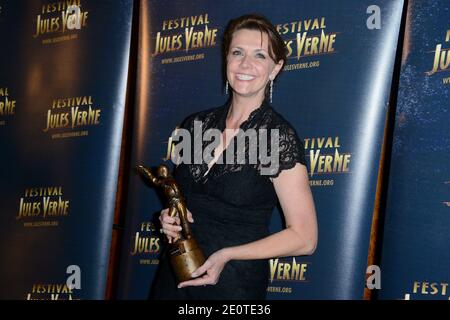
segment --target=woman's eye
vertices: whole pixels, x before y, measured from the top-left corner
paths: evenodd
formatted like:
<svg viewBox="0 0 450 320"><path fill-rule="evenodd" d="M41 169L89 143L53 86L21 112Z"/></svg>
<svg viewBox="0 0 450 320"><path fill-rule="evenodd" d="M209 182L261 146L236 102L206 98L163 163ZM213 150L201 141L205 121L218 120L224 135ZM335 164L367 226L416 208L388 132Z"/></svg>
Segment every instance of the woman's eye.
<svg viewBox="0 0 450 320"><path fill-rule="evenodd" d="M265 59L266 57L263 55L265 54L259 53L256 55L258 59L259 58Z"/></svg>
<svg viewBox="0 0 450 320"><path fill-rule="evenodd" d="M238 50L234 50L236 51L232 51L232 55L239 55L242 53Z"/></svg>

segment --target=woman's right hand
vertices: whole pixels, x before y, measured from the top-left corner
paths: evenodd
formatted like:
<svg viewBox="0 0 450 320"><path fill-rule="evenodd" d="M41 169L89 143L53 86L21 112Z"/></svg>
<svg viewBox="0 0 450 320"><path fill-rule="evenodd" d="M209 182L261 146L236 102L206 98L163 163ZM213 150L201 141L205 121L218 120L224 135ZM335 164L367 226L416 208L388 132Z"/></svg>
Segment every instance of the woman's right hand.
<svg viewBox="0 0 450 320"><path fill-rule="evenodd" d="M167 236L169 244L170 243L174 242L180 238L180 231L183 229L180 225L180 219L178 216L172 217L168 215L169 209L167 208L162 210L159 219L162 227L161 231ZM187 208L187 216L188 222L193 223L194 221L191 213Z"/></svg>

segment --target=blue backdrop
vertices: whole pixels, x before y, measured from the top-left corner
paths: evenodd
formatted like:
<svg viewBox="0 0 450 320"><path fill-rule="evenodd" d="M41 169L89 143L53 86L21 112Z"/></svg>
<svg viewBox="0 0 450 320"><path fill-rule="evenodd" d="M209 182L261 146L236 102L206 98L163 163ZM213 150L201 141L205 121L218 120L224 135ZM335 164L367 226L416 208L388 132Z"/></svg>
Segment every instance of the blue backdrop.
<svg viewBox="0 0 450 320"><path fill-rule="evenodd" d="M450 260L450 252L448 248L450 241L450 183L449 86L450 82L449 63L450 36L448 23L450 7L448 1L420 1L414 0L409 3L401 70L397 109L393 141L385 226L381 256L382 283L379 298L384 299L450 299L449 287L450 275L448 264Z"/></svg>
<svg viewBox="0 0 450 320"><path fill-rule="evenodd" d="M359 299L363 296L367 258L380 155L403 5L403 1L347 1L343 3L328 1L237 1L215 2L196 0L186 6L183 1L142 1L140 11L139 56L135 114L127 212L127 218L119 281L118 298L146 299L157 266L161 243L153 223L162 206L154 189L150 189L132 169L138 164L159 165L167 154L168 139L173 129L188 115L197 111L221 105L226 101L221 72L221 36L229 20L246 13L253 12L265 15L276 25L291 51L285 70L274 86L273 105L295 128L304 141L311 181L319 222L319 245L313 256L269 260L272 272L268 276L272 281L268 291L268 299ZM270 229L275 232L281 229L282 223L279 212L274 212ZM189 42L191 32L197 32L209 41L199 43ZM184 23L195 20L195 24L189 26ZM314 48L314 41L324 44Z"/></svg>
<svg viewBox="0 0 450 320"><path fill-rule="evenodd" d="M0 199L1 206L0 227L0 298L19 299L104 299L116 191L128 68L131 30L132 0L98 1L79 0L75 1L0 1L0 33L2 40L0 55ZM66 281L70 275L80 275L81 289L67 290ZM78 11L70 11L68 5L78 5ZM75 274L69 266L74 266Z"/></svg>

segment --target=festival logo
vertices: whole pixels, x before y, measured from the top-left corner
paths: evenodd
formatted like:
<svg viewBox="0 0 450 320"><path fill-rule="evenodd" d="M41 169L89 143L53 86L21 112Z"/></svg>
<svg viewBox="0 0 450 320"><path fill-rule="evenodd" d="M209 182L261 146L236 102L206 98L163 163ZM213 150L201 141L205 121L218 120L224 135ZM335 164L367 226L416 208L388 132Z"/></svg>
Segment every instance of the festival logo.
<svg viewBox="0 0 450 320"><path fill-rule="evenodd" d="M283 70L288 71L310 68L315 68L320 66L320 56L328 55L336 53L336 44L338 32L327 32L326 17L313 17L302 20L287 22L276 25L277 30L284 40L288 51L287 58L287 62Z"/></svg>
<svg viewBox="0 0 450 320"><path fill-rule="evenodd" d="M59 98L53 100L52 105L47 111L43 132L50 134L52 139L87 136L89 133L88 128L96 127L100 125L102 108L98 106L95 106L92 96L80 96L78 97Z"/></svg>
<svg viewBox="0 0 450 320"><path fill-rule="evenodd" d="M16 220L22 222L24 227L37 227L58 226L60 221L69 215L70 201L64 197L62 186L52 186L48 187L37 187L27 188L19 201L18 212L16 216Z"/></svg>
<svg viewBox="0 0 450 320"><path fill-rule="evenodd" d="M450 296L449 292L448 283L443 281L414 281L411 286L411 291L405 294L403 298L405 300L423 299L442 300L450 300Z"/></svg>
<svg viewBox="0 0 450 320"><path fill-rule="evenodd" d="M335 181L333 177L337 174L346 174L350 173L351 158L351 154L340 151L341 149L341 143L338 135L334 137L319 137L305 138L304 142L306 157L309 161L308 165L310 177L310 187L320 187L333 186Z"/></svg>
<svg viewBox="0 0 450 320"><path fill-rule="evenodd" d="M426 75L430 76L434 76L444 74L441 72L450 71L450 46L448 43L450 40L450 30L447 30L445 38L445 44L440 43L436 45L435 50L430 53L434 53L433 64L431 70L426 72ZM447 85L450 84L450 77L443 76L442 81L443 85Z"/></svg>
<svg viewBox="0 0 450 320"><path fill-rule="evenodd" d="M11 96L10 95L9 88L7 87L0 87L0 126L2 126L6 125L6 121L16 114L16 100Z"/></svg>
<svg viewBox="0 0 450 320"><path fill-rule="evenodd" d="M307 273L308 267L311 263L303 262L297 262L295 257L290 259L286 258L281 259L279 258L274 259L270 259L269 264L270 268L269 271L269 279L270 285L267 290L267 292L276 293L281 293L292 294L292 288L290 285L297 282L307 282ZM281 286L277 286L273 284L274 280L276 282L284 282L285 284Z"/></svg>
<svg viewBox="0 0 450 320"><path fill-rule="evenodd" d="M74 293L78 290L79 292L82 288L82 277L81 268L77 265L69 265L66 269L67 278L64 283L48 283L42 282L33 284L31 288L25 295L27 300L80 300Z"/></svg>
<svg viewBox="0 0 450 320"><path fill-rule="evenodd" d="M154 58L160 58L161 64L168 64L186 62L200 60L204 59L207 52L206 48L211 48L217 46L218 36L218 28L213 26L208 13L196 15L163 20L162 24L154 39L153 45L151 49L151 56Z"/></svg>
<svg viewBox="0 0 450 320"><path fill-rule="evenodd" d="M86 28L88 20L88 11L84 10L82 5L81 0L63 0L65 1L53 2L42 5L39 13L36 17L35 24L35 33L33 34L33 38L40 39L42 44L50 44L65 41L77 39L80 31Z"/></svg>
<svg viewBox="0 0 450 320"><path fill-rule="evenodd" d="M42 283L37 283L32 286L30 291L26 295L26 300L80 300L74 297L74 290L69 288L65 283L50 283L46 284Z"/></svg>
<svg viewBox="0 0 450 320"><path fill-rule="evenodd" d="M160 242L161 240L156 232L154 224L152 222L144 221L139 225L139 231L136 231L134 237L132 237L132 248L130 254L134 257L139 257L139 264L144 265L154 265L159 263L159 260L157 258L160 252Z"/></svg>

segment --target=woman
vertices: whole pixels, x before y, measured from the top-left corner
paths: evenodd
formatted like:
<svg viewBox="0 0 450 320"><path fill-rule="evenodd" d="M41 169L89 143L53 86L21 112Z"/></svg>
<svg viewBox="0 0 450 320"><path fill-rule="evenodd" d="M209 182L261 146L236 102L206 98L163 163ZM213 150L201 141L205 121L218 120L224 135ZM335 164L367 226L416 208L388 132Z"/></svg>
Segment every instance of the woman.
<svg viewBox="0 0 450 320"><path fill-rule="evenodd" d="M179 164L175 171L175 177L184 193L189 211L188 216L194 236L208 258L192 275L194 279L177 284L166 255L162 257L159 270L156 275L151 299L265 299L268 282L268 258L312 254L316 247L318 231L314 204L309 184L303 145L292 126L268 104L267 98L272 92L273 81L281 70L286 59L286 47L273 25L266 18L255 15L246 15L231 21L224 35L224 51L226 70L227 86L231 92L230 100L226 105L194 114L186 118L181 127L193 132L194 121L201 121L203 131L214 128L223 132L220 144L214 151L213 160L208 163L196 164ZM255 164L222 164L216 160L221 156L227 157L227 147L239 130L257 129L279 130L279 166L268 174L262 174L263 165L259 162ZM162 230L170 242L176 240L181 229L179 217L169 217L165 208L160 215ZM270 235L268 229L271 214L279 200L286 224L286 229ZM247 143L245 153L252 152Z"/></svg>

